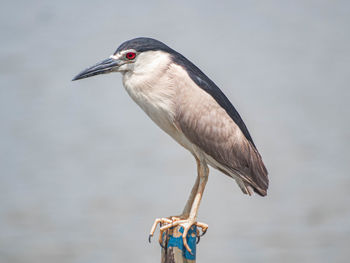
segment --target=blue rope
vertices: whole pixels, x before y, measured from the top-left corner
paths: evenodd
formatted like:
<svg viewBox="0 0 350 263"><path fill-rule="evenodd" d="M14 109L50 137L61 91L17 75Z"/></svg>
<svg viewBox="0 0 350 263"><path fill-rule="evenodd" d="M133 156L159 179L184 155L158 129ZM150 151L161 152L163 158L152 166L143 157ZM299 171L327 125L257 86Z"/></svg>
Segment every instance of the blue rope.
<svg viewBox="0 0 350 263"><path fill-rule="evenodd" d="M187 243L190 248L192 252L192 254L188 252L184 246L183 247L183 242L182 235L178 237L174 237L173 235L169 234L168 248L171 247L176 247L182 250L183 257L189 260L195 260L196 256L196 236L197 228L194 224L188 232L186 239L187 239ZM180 233L183 233L184 230L183 227L180 227Z"/></svg>

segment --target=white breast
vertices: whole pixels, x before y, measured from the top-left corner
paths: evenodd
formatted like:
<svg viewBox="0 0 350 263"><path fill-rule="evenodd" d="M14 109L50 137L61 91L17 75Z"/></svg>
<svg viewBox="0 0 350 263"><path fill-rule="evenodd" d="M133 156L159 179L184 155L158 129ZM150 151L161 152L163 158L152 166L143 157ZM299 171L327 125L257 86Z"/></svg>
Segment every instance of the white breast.
<svg viewBox="0 0 350 263"><path fill-rule="evenodd" d="M171 62L169 54L161 51L149 51L139 55L132 71L125 72L123 75L123 83L128 93L131 97L146 113L159 127L176 139L178 131L174 125L175 109L175 102L176 88L168 72Z"/></svg>
<svg viewBox="0 0 350 263"><path fill-rule="evenodd" d="M194 151L194 146L175 125L174 119L175 120L177 97L178 93L181 89L173 77L179 66L174 65L171 60L170 55L161 51L150 51L143 53L141 53L134 64L134 69L123 74L123 84L128 93L131 97L145 112L157 125L177 141L181 145L192 152Z"/></svg>

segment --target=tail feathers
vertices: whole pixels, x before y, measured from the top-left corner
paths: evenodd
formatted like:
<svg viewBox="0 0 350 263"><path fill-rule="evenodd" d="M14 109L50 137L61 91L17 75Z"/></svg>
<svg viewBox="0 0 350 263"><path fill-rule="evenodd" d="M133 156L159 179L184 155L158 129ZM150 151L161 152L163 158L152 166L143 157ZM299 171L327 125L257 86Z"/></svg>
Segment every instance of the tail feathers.
<svg viewBox="0 0 350 263"><path fill-rule="evenodd" d="M244 179L236 179L236 181L240 188L244 194L248 194L249 196L253 195L254 192L260 195L261 196L266 196L267 194L267 188L264 189L260 187L258 187L254 184L252 184L243 180Z"/></svg>
<svg viewBox="0 0 350 263"><path fill-rule="evenodd" d="M242 158L242 160L241 165L234 167L230 167L223 165L220 167L215 165L214 167L235 180L244 194L252 195L254 192L262 196L267 196L267 190L269 185L268 172L264 164L260 155L256 149L252 144L249 144L248 150L246 153L246 159Z"/></svg>
<svg viewBox="0 0 350 263"><path fill-rule="evenodd" d="M248 194L250 197L253 193L254 191L254 187L253 189L249 184L243 182L243 180L239 178L237 178L235 179L238 185L244 194Z"/></svg>
<svg viewBox="0 0 350 263"><path fill-rule="evenodd" d="M241 182L237 182L243 192L243 193L247 194L252 195L253 191L258 194L262 196L267 196L267 190L269 185L268 172L264 164L260 155L255 147L251 147L250 156L247 166L236 171L239 175Z"/></svg>

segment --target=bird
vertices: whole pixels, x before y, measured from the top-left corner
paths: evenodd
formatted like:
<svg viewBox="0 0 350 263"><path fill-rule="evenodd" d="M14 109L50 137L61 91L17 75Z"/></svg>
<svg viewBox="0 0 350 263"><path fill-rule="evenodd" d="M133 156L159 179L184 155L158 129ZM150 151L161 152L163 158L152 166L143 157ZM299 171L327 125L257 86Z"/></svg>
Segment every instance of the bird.
<svg viewBox="0 0 350 263"><path fill-rule="evenodd" d="M158 224L160 224L160 241L163 231L175 226L183 227L183 244L186 249L191 252L186 240L186 236L190 228L194 225L200 227L205 234L209 225L197 221L197 214L209 174L209 166L235 180L244 194L252 195L254 192L261 196L265 196L269 185L268 172L253 140L245 124L236 109L218 86L193 63L184 56L159 40L147 37L138 37L122 43L112 55L100 62L84 70L74 77L74 81L102 74L117 72L121 72L123 85L129 95L151 119L157 125L194 156L197 166L197 176L188 199L181 215L155 219L148 237L152 237ZM217 51L220 56L216 56L214 51L210 53L216 63L220 63L221 57L221 51Z"/></svg>

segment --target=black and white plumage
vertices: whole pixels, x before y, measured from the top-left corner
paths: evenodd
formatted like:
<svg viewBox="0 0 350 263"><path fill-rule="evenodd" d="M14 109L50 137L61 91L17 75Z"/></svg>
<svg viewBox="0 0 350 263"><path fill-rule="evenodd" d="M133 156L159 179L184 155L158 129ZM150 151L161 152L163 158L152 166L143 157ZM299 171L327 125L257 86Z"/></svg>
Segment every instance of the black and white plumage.
<svg viewBox="0 0 350 263"><path fill-rule="evenodd" d="M249 195L254 191L260 195L265 196L267 192L268 184L267 170L248 130L238 112L219 88L197 67L182 55L161 42L151 38L137 38L122 43L111 57L85 70L76 76L73 80L81 79L95 75L116 71L122 73L124 86L131 97L157 125L193 154L197 161L198 169L198 176L189 199L181 216L176 218L176 224L181 224L185 227L184 238L190 226L196 223L197 212L207 179L210 165L236 180L242 191ZM169 223L160 229L165 229L175 224L163 219L162 223ZM152 229L153 233L156 225Z"/></svg>

